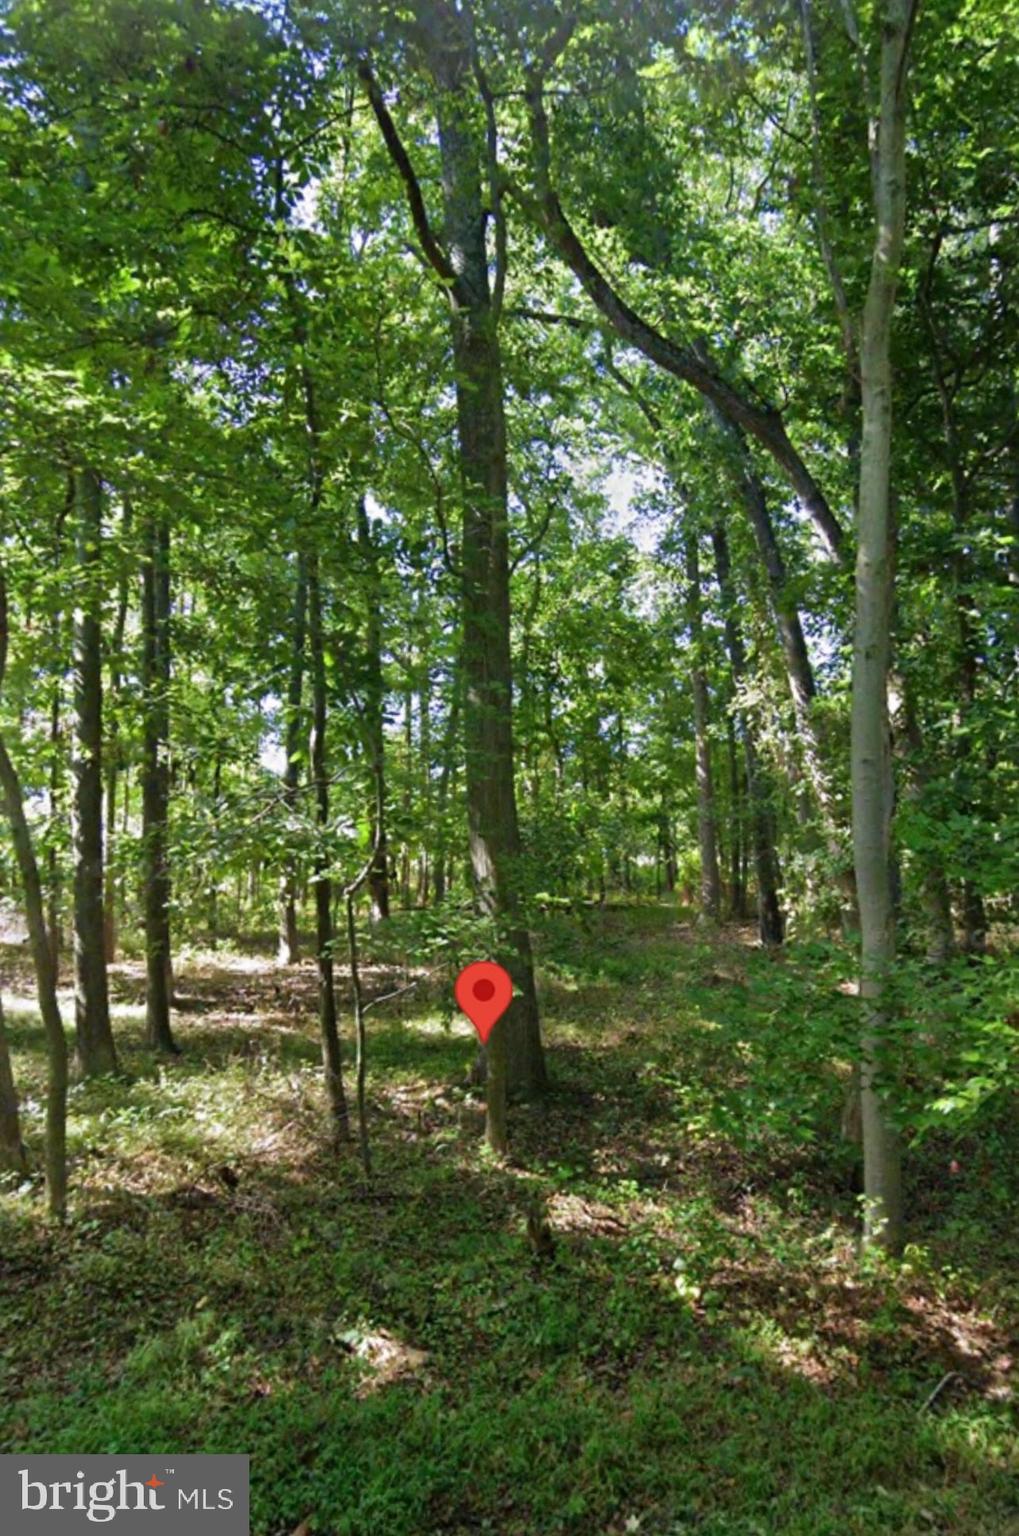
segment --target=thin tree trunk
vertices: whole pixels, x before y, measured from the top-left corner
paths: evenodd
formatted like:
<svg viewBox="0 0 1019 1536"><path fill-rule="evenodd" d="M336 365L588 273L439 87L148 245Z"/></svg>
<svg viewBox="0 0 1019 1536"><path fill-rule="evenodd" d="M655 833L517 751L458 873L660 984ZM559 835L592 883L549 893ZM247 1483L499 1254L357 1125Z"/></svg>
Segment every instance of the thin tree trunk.
<svg viewBox="0 0 1019 1536"><path fill-rule="evenodd" d="M743 747L757 894L759 935L763 944L781 944L784 936L784 919L778 895L778 866L772 817L768 808L764 778L751 721L746 710L740 707L738 718ZM712 543L723 612L724 633L737 698L747 675L746 653L738 620L727 534L724 526L719 520L712 529Z"/></svg>
<svg viewBox="0 0 1019 1536"><path fill-rule="evenodd" d="M430 849L433 810L432 795L431 670L425 634L421 647L420 682L418 694L418 750L421 800L421 824L424 829L418 863L417 904L422 907L428 906L431 866Z"/></svg>
<svg viewBox="0 0 1019 1536"><path fill-rule="evenodd" d="M63 915L62 910L63 886L61 860L55 834L64 817L63 795L64 787L64 753L62 740L63 666L63 612L56 607L51 614L50 629L55 671L50 702L49 740L50 759L47 790L49 831L45 856L47 924L52 953L54 975L58 977L63 937ZM60 572L66 522L75 509L75 475L67 471L65 496L55 522L53 553L55 574Z"/></svg>
<svg viewBox="0 0 1019 1536"><path fill-rule="evenodd" d="M372 1169L367 1123L366 1084L367 1058L367 1043L365 1021L365 1009L360 974L359 950L356 929L355 894L348 890L345 896L346 919L356 1044L356 1096L359 1145L363 1171L366 1177L370 1177Z"/></svg>
<svg viewBox="0 0 1019 1536"><path fill-rule="evenodd" d="M716 923L721 915L721 883L718 861L714 790L709 733L709 716L710 704L705 665L698 541L696 531L687 527L684 534L685 565L687 584L686 608L691 650L691 684L694 719L697 800L698 841L700 854L702 915Z"/></svg>
<svg viewBox="0 0 1019 1536"><path fill-rule="evenodd" d="M905 677L898 677L889 691L889 712L897 754L903 761L904 794L911 800L921 803L929 780L927 758L912 693ZM926 956L933 963L942 964L955 954L955 939L949 888L942 863L928 852L922 852L918 858L919 870L920 900L926 924Z"/></svg>
<svg viewBox="0 0 1019 1536"><path fill-rule="evenodd" d="M110 709L105 762L105 810L106 856L104 876L104 954L108 964L116 960L118 945L117 910L117 888L112 853L114 843L121 748L115 713ZM118 594L116 615L110 650L110 700L116 705L121 687L121 662L128 605L128 579L126 569L122 568L118 580ZM131 502L124 497L121 533L125 541L131 526Z"/></svg>
<svg viewBox="0 0 1019 1536"><path fill-rule="evenodd" d="M412 653L408 653L406 664L408 684L404 691L403 734L404 779L402 801L404 832L399 858L400 903L405 910L411 906L410 889L411 853L409 829L412 821L413 753L413 691L409 681L413 664Z"/></svg>
<svg viewBox="0 0 1019 1536"><path fill-rule="evenodd" d="M300 759L302 736L302 698L305 661L305 642L307 595L306 560L301 552L297 556L291 631L291 658L288 678L284 740L286 759L283 778L283 798L288 811L292 812L297 803L300 775ZM297 964L299 958L299 944L296 901L297 873L293 857L287 852L279 889L279 923L277 959L283 965Z"/></svg>
<svg viewBox="0 0 1019 1536"><path fill-rule="evenodd" d="M855 922L855 896L852 867L845 844L843 817L827 766L815 715L816 684L798 612L789 595L785 566L774 530L763 485L742 432L717 411L712 414L728 440L732 453L731 466L753 533L767 581L770 608L784 664L798 735L798 747L807 780L819 813L827 852L842 896L844 928L851 928Z"/></svg>
<svg viewBox="0 0 1019 1536"><path fill-rule="evenodd" d="M380 922L390 916L388 849L386 826L384 706L385 692L382 668L382 598L378 556L368 515L365 497L361 495L357 504L357 526L358 544L364 566L365 588L367 602L365 720L369 753L374 767L373 771L381 785L377 808L373 812L372 837L375 854L368 880L373 919Z"/></svg>
<svg viewBox="0 0 1019 1536"><path fill-rule="evenodd" d="M459 665L454 663L450 684L450 701L441 748L441 762L436 797L436 840L434 854L435 872L433 886L434 904L441 904L447 893L447 818L451 787L455 766L460 714L461 674Z"/></svg>
<svg viewBox="0 0 1019 1536"><path fill-rule="evenodd" d="M110 1021L104 942L101 617L102 607L102 486L97 472L87 466L75 472L76 557L78 586L74 622L74 702L75 724L73 760L75 868L74 893L76 990L75 997L77 1051L80 1070L87 1076L116 1071L117 1059Z"/></svg>
<svg viewBox="0 0 1019 1536"><path fill-rule="evenodd" d="M104 954L108 965L117 959L119 938L117 915L117 890L112 857L113 841L111 833L116 817L118 766L116 761L117 743L111 739L107 745L107 765L106 769L104 825L106 829L107 857L104 870Z"/></svg>
<svg viewBox="0 0 1019 1536"><path fill-rule="evenodd" d="M61 721L61 684L58 678L53 685L50 713L49 744L51 754L47 787L49 824L50 830L46 855L47 924L51 948L54 974L58 976L62 945L62 885L60 856L55 841L55 830L61 817L62 786Z"/></svg>
<svg viewBox="0 0 1019 1536"><path fill-rule="evenodd" d="M49 1209L56 1218L63 1219L66 1211L67 1183L66 1158L66 1109L68 1078L68 1050L57 999L57 985L51 943L46 927L39 871L25 809L21 785L4 740L0 734L0 785L21 880L25 915L36 978L38 1001L47 1044L48 1079L46 1117L46 1171ZM6 670L8 638L8 616L5 574L0 566L0 689Z"/></svg>
<svg viewBox="0 0 1019 1536"><path fill-rule="evenodd" d="M952 579L956 625L955 656L958 680L959 728L955 737L957 796L960 809L973 814L981 797L974 793L974 767L971 734L973 728L978 684L978 643L967 585L965 542L969 518L970 488L954 403L942 359L942 347L930 299L929 283L921 294L920 305L930 340L936 385L940 402L952 491L952 508L955 537L952 555ZM973 879L965 875L962 881L962 950L968 954L983 954L986 948L987 922L982 893Z"/></svg>
<svg viewBox="0 0 1019 1536"><path fill-rule="evenodd" d="M307 565L308 599L308 629L312 691L312 726L309 758L314 789L319 840L315 855L313 884L316 915L316 954L319 982L319 1026L328 1103L334 1135L338 1142L349 1137L349 1118L342 1073L342 1060L335 989L333 948L332 881L328 874L328 851L325 843L329 821L329 794L327 773L326 738L328 711L322 625L322 607L318 553L309 554Z"/></svg>
<svg viewBox="0 0 1019 1536"><path fill-rule="evenodd" d="M860 1062L860 1082L864 1154L865 1244L894 1251L901 1245L903 1224L900 1141L881 1090L882 1055L889 1045L890 1002L887 990L896 955L891 863L892 777L887 692L890 655L890 625L894 593L894 543L890 498L892 423L891 332L905 221L905 74L912 18L911 0L883 0L880 105L876 129L874 197L877 230L862 329L861 374L863 422L860 474L851 747L853 844L861 928L861 993L865 1020Z"/></svg>
<svg viewBox="0 0 1019 1536"><path fill-rule="evenodd" d="M27 1165L26 1151L21 1136L18 1100L11 1062L2 1001L0 995L0 1171L22 1173L26 1171Z"/></svg>
<svg viewBox="0 0 1019 1536"><path fill-rule="evenodd" d="M169 779L169 693L171 674L170 626L170 534L165 520L151 513L145 519L145 548L142 571L142 674L143 698L142 793L142 847L146 968L146 1035L149 1048L171 1054L177 1051L170 1026L171 974L170 878L168 848Z"/></svg>
<svg viewBox="0 0 1019 1536"><path fill-rule="evenodd" d="M678 875L676 849L671 818L667 810L663 807L660 813L660 834L665 890L671 894L675 891Z"/></svg>
<svg viewBox="0 0 1019 1536"><path fill-rule="evenodd" d="M219 888L217 872L214 868L210 873L211 877L207 897L207 924L212 942L216 942L219 936L219 902L218 898ZM212 802L214 815L218 818L222 775L222 757L218 750L214 761L212 785Z"/></svg>
<svg viewBox="0 0 1019 1536"><path fill-rule="evenodd" d="M4 741L0 736L0 780L22 883L24 905L36 978L39 1007L47 1042L48 1080L46 1116L46 1167L49 1210L61 1220L66 1212L67 1182L66 1157L66 1107L68 1080L68 1052L57 1000L56 981L49 938L46 931L39 875L19 781Z"/></svg>

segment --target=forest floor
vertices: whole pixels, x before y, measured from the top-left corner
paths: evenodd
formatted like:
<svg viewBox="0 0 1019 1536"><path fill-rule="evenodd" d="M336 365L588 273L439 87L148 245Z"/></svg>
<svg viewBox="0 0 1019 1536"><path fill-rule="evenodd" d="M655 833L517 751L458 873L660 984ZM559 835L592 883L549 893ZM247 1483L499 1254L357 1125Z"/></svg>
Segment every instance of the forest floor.
<svg viewBox="0 0 1019 1536"><path fill-rule="evenodd" d="M709 940L662 906L550 919L538 951L552 1090L545 1105L512 1110L512 1158L498 1165L481 1146L482 1107L466 1084L473 1039L436 980L369 1015L372 1182L365 1182L353 1149L334 1156L324 1135L311 964L288 971L242 953L184 956L178 968L180 1059L162 1065L142 1048L142 968L126 961L112 972L124 1077L75 1085L71 1094L72 1218L63 1232L46 1225L36 1180L0 1191L0 1451L250 1452L255 1536L306 1530L322 1536L550 1535L867 1536L880 1532L1001 1536L1019 1533L1019 1450L1010 1377L1019 1317L1019 1249L1010 1172L1019 1142L1013 1113L977 1145L926 1143L908 1162L913 1241L902 1264L860 1264L853 1249L857 1202L837 1135L840 1074L789 1049L810 1012L845 1000L826 963L808 948L775 960L735 929ZM6 1011L32 1139L38 1141L44 1047L21 956ZM554 1252L536 1255L526 1240L524 1212L537 1195L546 1201ZM400 972L368 967L371 990L387 991Z"/></svg>

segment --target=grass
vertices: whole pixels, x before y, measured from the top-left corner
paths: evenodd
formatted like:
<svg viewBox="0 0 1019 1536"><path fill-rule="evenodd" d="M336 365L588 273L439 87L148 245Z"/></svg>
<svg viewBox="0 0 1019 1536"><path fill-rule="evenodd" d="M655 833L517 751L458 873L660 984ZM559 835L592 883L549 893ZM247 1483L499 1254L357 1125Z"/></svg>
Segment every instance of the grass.
<svg viewBox="0 0 1019 1536"><path fill-rule="evenodd" d="M480 1145L481 1108L464 1084L473 1045L437 986L370 1016L374 1179L366 1186L352 1151L335 1158L324 1139L310 967L288 974L247 957L196 958L180 975L182 1059L162 1066L141 1047L140 970L125 964L114 977L125 1077L74 1086L71 1101L74 1208L66 1231L47 1226L33 1179L0 1193L0 1450L80 1452L249 1451L254 1532L273 1536L306 1522L321 1536L699 1532L699 1536L843 1536L1019 1533L1019 1461L1009 1378L1017 1315L1016 1252L1007 1169L1016 1149L1012 1115L987 1124L970 1144L927 1143L910 1161L913 1244L901 1265L860 1266L853 1248L856 1212L849 1167L836 1142L840 1073L810 1049L812 1025L846 1006L828 961L807 949L775 962L732 934L712 941L680 928L666 909L637 910L549 921L541 949L544 1020L555 1086L545 1106L514 1109L512 1159L496 1164ZM7 1014L33 1142L40 1132L42 1037L22 985ZM540 1261L525 1242L524 1211L536 1195L546 1200L556 1251Z"/></svg>

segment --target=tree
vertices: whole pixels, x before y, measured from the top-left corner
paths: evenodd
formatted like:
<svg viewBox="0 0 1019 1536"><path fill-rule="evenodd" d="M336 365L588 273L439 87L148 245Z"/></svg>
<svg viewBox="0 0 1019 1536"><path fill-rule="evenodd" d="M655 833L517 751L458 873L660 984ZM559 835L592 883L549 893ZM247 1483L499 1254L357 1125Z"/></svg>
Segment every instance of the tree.
<svg viewBox="0 0 1019 1536"><path fill-rule="evenodd" d="M58 1004L52 945L46 927L39 871L19 778L2 734L0 734L0 786L22 883L23 904L36 980L39 1005L47 1043L48 1081L46 1116L46 1173L50 1214L62 1220L66 1211L67 1182L66 1161L66 1109L68 1078L68 1051ZM0 563L0 693L6 672L9 634L6 573Z"/></svg>
<svg viewBox="0 0 1019 1536"><path fill-rule="evenodd" d="M464 16L441 2L417 8L427 66L436 92L436 114L443 173L444 245L433 233L415 172L369 64L363 61L360 72L389 152L402 177L421 247L448 294L456 387L463 516L461 549L463 720L470 851L476 894L481 911L499 923L515 992L514 1004L492 1036L488 1050L489 1140L501 1151L505 1145L504 1096L508 1086L532 1095L544 1088L545 1076L529 935L521 917L520 848L513 768L506 436L499 329L506 273L505 237L498 186L490 184L498 255L493 289L490 285L483 186L491 148L479 126L475 52Z"/></svg>
<svg viewBox="0 0 1019 1536"><path fill-rule="evenodd" d="M158 1052L177 1053L170 1022L172 962L170 915L171 888L168 849L170 719L169 698L171 675L170 625L171 617L170 531L165 519L150 513L145 519L145 548L142 572L142 682L144 706L142 781L142 832L146 966L146 1030L149 1045Z"/></svg>
<svg viewBox="0 0 1019 1536"><path fill-rule="evenodd" d="M101 618L102 614L102 483L96 470L86 463L75 466L75 548L78 584L74 620L74 826L75 850L74 913L76 990L75 1001L77 1054L80 1070L87 1076L117 1071L117 1057L110 1021L104 931Z"/></svg>
<svg viewBox="0 0 1019 1536"><path fill-rule="evenodd" d="M18 1099L12 1068L2 1001L0 998L0 1171L23 1173L27 1167L26 1151L21 1136Z"/></svg>
<svg viewBox="0 0 1019 1536"><path fill-rule="evenodd" d="M691 686L693 698L698 816L698 837L701 873L701 912L706 919L717 922L721 915L721 885L718 861L715 803L709 731L709 696L705 663L698 530L687 521L683 534L686 587L686 608L691 650ZM684 516L689 519L692 512L687 508Z"/></svg>
<svg viewBox="0 0 1019 1536"><path fill-rule="evenodd" d="M891 1018L889 987L896 952L891 853L893 791L887 699L894 586L894 545L891 502L892 408L891 336L896 290L903 249L906 201L906 79L915 8L913 0L885 0L881 15L880 94L872 135L876 235L861 334L861 394L863 421L860 457L851 751L853 844L861 927L861 997L865 1014L860 1080L864 1156L865 1244L894 1250L901 1245L903 1220L899 1137L881 1090L882 1052L888 1053Z"/></svg>

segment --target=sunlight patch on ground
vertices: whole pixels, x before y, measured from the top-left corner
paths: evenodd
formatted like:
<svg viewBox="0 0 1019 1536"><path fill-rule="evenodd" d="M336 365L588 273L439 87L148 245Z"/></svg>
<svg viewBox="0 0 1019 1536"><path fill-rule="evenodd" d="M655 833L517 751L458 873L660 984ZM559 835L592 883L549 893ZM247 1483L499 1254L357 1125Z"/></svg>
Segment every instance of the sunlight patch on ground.
<svg viewBox="0 0 1019 1536"><path fill-rule="evenodd" d="M337 1335L338 1344L362 1365L363 1374L355 1395L363 1399L394 1383L421 1379L429 1358L429 1352L410 1345L386 1329L371 1329L353 1328Z"/></svg>

